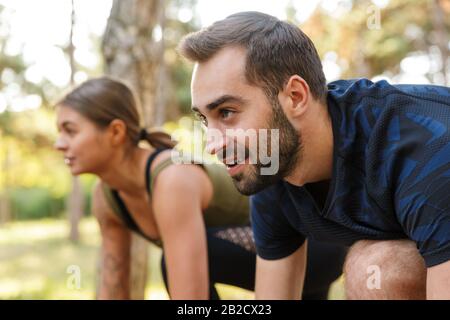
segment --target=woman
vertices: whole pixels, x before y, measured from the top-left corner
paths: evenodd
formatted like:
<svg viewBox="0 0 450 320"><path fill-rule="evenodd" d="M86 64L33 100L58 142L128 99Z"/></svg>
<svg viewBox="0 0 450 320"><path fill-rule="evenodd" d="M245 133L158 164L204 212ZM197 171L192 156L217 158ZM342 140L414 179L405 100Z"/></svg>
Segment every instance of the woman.
<svg viewBox="0 0 450 320"><path fill-rule="evenodd" d="M253 290L255 267L255 251L249 221L248 198L238 193L226 171L221 165L189 164L174 165L171 156L171 151L174 145L169 136L160 132L150 133L141 128L135 100L129 88L118 81L107 78L99 78L87 81L67 95L57 106L57 124L60 135L54 147L64 153L64 158L73 175L92 173L98 176L101 181L94 187L92 203L93 213L98 220L102 237L102 268L99 295L101 299L129 299L130 230L136 232L163 248L164 258L162 262L164 279L171 298L176 299L218 299L214 284L219 282ZM310 246L305 289L306 294L311 293L311 298L325 298L330 284L341 273L344 256L342 250L316 243ZM315 252L325 259L326 270L312 283L307 278L316 279L308 275L315 267L310 264L320 260L311 257ZM139 145L143 139L150 145L144 148ZM164 270L167 263L167 276Z"/></svg>

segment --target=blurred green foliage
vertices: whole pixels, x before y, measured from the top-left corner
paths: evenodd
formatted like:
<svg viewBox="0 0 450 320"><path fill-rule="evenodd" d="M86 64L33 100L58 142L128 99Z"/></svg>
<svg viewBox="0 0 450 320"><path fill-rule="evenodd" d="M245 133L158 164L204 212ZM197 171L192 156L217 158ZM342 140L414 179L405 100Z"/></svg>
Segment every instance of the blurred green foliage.
<svg viewBox="0 0 450 320"><path fill-rule="evenodd" d="M301 25L302 30L312 39L318 51L319 55L323 58L327 52L335 52L338 57L338 63L343 70L342 78L371 77L385 73L397 74L400 70L399 66L402 59L412 52L428 53L430 47L439 45L439 36L445 36L447 43L449 42L450 26L450 0L440 0L438 9L442 11L444 18L442 29L443 35L439 35L436 29L436 9L433 5L434 0L390 0L386 7L378 8L371 0L341 0L336 12L328 12L319 6L306 22ZM433 74L428 74L431 83L433 81Z"/></svg>
<svg viewBox="0 0 450 320"><path fill-rule="evenodd" d="M53 147L53 142L56 137L55 116L52 110L44 108L23 112L8 112L0 113L0 163L0 192L7 193L10 203L12 219L33 219L45 217L58 217L64 214L66 198L71 186L70 174L61 156ZM90 199L90 191L95 180L93 175L83 175L81 179L86 199L85 213L89 213Z"/></svg>
<svg viewBox="0 0 450 320"><path fill-rule="evenodd" d="M59 88L44 78L40 83L30 83L25 76L28 67L21 54L12 56L5 54L5 48L9 40L8 14L0 5L0 95L7 90L15 90L24 95L36 94L41 98L42 104L40 108L27 110L22 112L2 111L0 102L0 202L9 200L13 219L31 219L43 217L58 217L63 215L67 196L71 189L71 176L61 156L52 148L57 135L54 110L50 106L68 88ZM325 10L322 2L304 23L297 22L313 41L321 57L325 58L330 52L335 54L337 64L342 70L341 77L371 77L384 73L397 74L400 70L400 63L405 56L419 52L426 54L430 47L437 45L438 36L432 1L420 0L390 0L385 8L380 9L380 28L370 29L367 24L369 18L375 14L373 1L368 0L340 0L335 12ZM164 129L180 141L179 148L198 155L198 150L191 149L195 142L202 141L201 126L190 114L190 80L192 65L179 56L175 49L182 36L198 29L200 25L195 10L196 0L171 0L166 3L166 20L164 26L164 40L166 48L164 59L168 73L165 87L168 99ZM450 0L439 0L446 18L440 36L450 33ZM90 193L95 177L87 175L81 177L87 201L85 213L89 213ZM76 69L84 72L89 76L101 75L102 59L98 65L91 69L76 62ZM293 0L286 10L289 19L295 22L296 12L302 7L293 7ZM93 36L90 40L95 55L100 56L100 39ZM191 19L179 19L191 10ZM434 75L430 73L426 75L432 81Z"/></svg>
<svg viewBox="0 0 450 320"><path fill-rule="evenodd" d="M18 220L29 219L36 219L48 217L59 217L65 206L65 202L63 197L56 198L50 194L49 189L36 187L31 189L19 188L15 188L11 191L10 195L13 211L14 218Z"/></svg>

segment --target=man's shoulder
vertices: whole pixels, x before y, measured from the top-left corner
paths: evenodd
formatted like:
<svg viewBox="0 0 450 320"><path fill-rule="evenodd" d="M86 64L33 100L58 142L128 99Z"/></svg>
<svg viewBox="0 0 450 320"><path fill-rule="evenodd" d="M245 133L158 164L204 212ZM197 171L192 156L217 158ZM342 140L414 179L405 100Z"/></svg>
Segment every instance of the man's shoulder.
<svg viewBox="0 0 450 320"><path fill-rule="evenodd" d="M450 88L442 86L426 84L422 85L400 84L394 86L395 88L404 94L428 100L443 100L450 104Z"/></svg>
<svg viewBox="0 0 450 320"><path fill-rule="evenodd" d="M382 96L397 90L395 87L384 80L375 82L365 78L361 78L359 79L343 79L331 82L328 85L328 95L338 101L359 101L365 97L375 97Z"/></svg>
<svg viewBox="0 0 450 320"><path fill-rule="evenodd" d="M338 102L344 102L347 104L353 102L360 102L365 98L379 99L390 98L390 101L394 101L391 97L396 96L409 97L430 102L430 101L443 102L449 104L450 98L450 88L442 86L427 84L390 84L387 80L373 81L363 78L358 79L350 79L346 80L342 79L328 83L328 96Z"/></svg>
<svg viewBox="0 0 450 320"><path fill-rule="evenodd" d="M417 136L417 132L422 127L432 131L439 127L447 127L450 120L450 88L431 85L392 85L385 81L373 82L367 79L358 79L356 80L339 80L329 84L329 110L335 125L340 131L340 136L346 137L344 145L354 147L353 138L358 136L364 146L371 140L377 143L383 139L387 141L398 140L399 135L412 134ZM414 130L409 130L412 126ZM426 133L422 136L427 137Z"/></svg>

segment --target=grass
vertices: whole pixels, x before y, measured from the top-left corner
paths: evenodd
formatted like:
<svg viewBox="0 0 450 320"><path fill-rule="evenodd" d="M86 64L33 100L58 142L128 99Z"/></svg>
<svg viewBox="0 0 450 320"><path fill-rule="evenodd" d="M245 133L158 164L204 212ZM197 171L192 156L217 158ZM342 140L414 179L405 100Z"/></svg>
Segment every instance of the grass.
<svg viewBox="0 0 450 320"><path fill-rule="evenodd" d="M94 299L96 278L95 271L98 260L98 250L100 242L99 230L96 221L91 217L82 220L80 226L81 241L75 244L68 240L69 226L67 220L47 219L34 221L12 222L0 226L0 299ZM159 263L162 250L150 244L149 265L149 274L146 289L146 299L169 299L161 277ZM254 296L252 292L231 286L219 284L217 286L219 293L223 299L253 299ZM338 279L333 285L330 292L330 299L343 299L342 279ZM79 272L81 281L77 284L73 276L74 272Z"/></svg>
<svg viewBox="0 0 450 320"><path fill-rule="evenodd" d="M97 227L93 219L86 219L82 221L80 226L82 239L77 245L68 241L69 227L67 221L61 220L45 219L45 220L9 223L1 226L0 233L0 299L92 299L94 295L94 276L99 240ZM70 284L70 266L76 266L80 271L81 277L80 288L73 288Z"/></svg>

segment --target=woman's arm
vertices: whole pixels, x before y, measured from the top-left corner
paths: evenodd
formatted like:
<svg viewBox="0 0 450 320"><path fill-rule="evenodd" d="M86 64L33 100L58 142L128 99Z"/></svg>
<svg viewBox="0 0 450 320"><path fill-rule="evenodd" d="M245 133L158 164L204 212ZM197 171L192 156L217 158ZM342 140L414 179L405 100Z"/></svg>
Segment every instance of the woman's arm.
<svg viewBox="0 0 450 320"><path fill-rule="evenodd" d="M163 241L164 250L167 264L169 291L172 299L209 299L209 280L206 232L203 218L202 209L207 204L212 193L212 186L205 172L197 166L191 165L173 165L161 172L156 179L153 194L153 207L160 234Z"/></svg>
<svg viewBox="0 0 450 320"><path fill-rule="evenodd" d="M130 233L126 228L114 215L104 196L99 182L94 188L92 204L93 215L97 218L100 228L102 238L101 255L100 287L97 299L129 299L129 284L130 262Z"/></svg>

